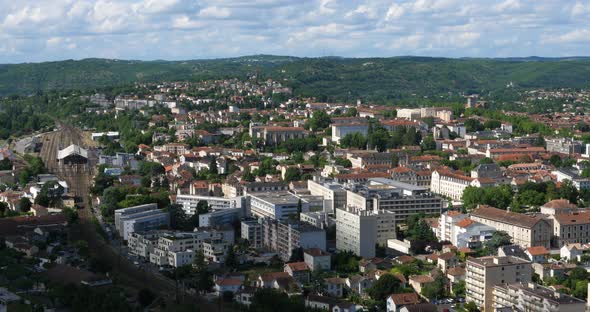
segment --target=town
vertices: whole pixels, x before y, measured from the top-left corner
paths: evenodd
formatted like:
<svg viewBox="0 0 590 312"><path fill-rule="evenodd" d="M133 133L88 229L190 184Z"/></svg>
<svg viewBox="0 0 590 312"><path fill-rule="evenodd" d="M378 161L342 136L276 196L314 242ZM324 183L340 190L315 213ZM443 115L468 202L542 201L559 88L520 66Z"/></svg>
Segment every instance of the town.
<svg viewBox="0 0 590 312"><path fill-rule="evenodd" d="M461 102L417 107L378 105L357 98L346 103L321 101L317 98L297 96L279 80L261 79L254 74L247 79L232 79L143 83L100 92L71 91L44 95L45 102L82 108L64 120L35 120L31 131L0 130L0 311L60 311L64 309L95 311L320 311L343 312L372 311L402 312L455 311L590 311L590 169L590 118L587 114L588 91L529 89L514 106L540 105L536 101L559 102L553 109L535 113L494 109L486 95L464 94Z"/></svg>

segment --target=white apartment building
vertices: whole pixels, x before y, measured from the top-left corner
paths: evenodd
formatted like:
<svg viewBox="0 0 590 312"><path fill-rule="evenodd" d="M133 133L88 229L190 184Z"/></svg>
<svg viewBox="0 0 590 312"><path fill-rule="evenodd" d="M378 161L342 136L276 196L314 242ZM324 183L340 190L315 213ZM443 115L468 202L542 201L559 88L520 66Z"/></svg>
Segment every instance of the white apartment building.
<svg viewBox="0 0 590 312"><path fill-rule="evenodd" d="M250 213L254 216L262 218L268 218L284 220L297 213L298 206L300 202L302 206L302 212L305 212L309 210L309 204L290 193L283 191L281 192L251 193L249 194L250 202Z"/></svg>
<svg viewBox="0 0 590 312"><path fill-rule="evenodd" d="M207 239L203 241L203 253L207 262L212 263L224 263L229 250L233 245L224 240L220 239Z"/></svg>
<svg viewBox="0 0 590 312"><path fill-rule="evenodd" d="M251 247L258 248L262 247L263 242L262 237L262 226L257 219L250 219L241 221L241 238L248 241Z"/></svg>
<svg viewBox="0 0 590 312"><path fill-rule="evenodd" d="M311 195L322 196L324 199L324 205L328 213L332 213L338 208L342 208L346 206L346 192L343 188L341 184L333 182L322 182L311 180L307 180L307 187L311 194Z"/></svg>
<svg viewBox="0 0 590 312"><path fill-rule="evenodd" d="M466 214L462 214L457 211L448 211L440 215L439 220L439 228L437 232L437 238L441 241L451 241L454 236L454 224L468 217Z"/></svg>
<svg viewBox="0 0 590 312"><path fill-rule="evenodd" d="M351 251L357 255L366 258L370 258L375 257L375 244L383 246L387 245L387 240L396 238L396 228L395 213L384 210L361 210L350 207L347 209L337 209L336 214L336 248L341 251Z"/></svg>
<svg viewBox="0 0 590 312"><path fill-rule="evenodd" d="M462 196L464 189L474 184L472 183L475 179L464 175L452 172L446 169L437 169L432 172L431 180L430 189L433 193L440 194L444 196L448 197L456 201L461 201Z"/></svg>
<svg viewBox="0 0 590 312"><path fill-rule="evenodd" d="M362 118L353 118L355 117L346 119L344 118L339 119L333 118L331 128L332 137L331 138L332 142L339 143L342 138L349 134L359 133L366 137L368 132L369 124L367 120Z"/></svg>
<svg viewBox="0 0 590 312"><path fill-rule="evenodd" d="M531 283L517 283L513 284L496 285L493 290L494 300L494 309L508 308L519 311L542 312L570 312L585 311L586 305L585 301L577 298L537 284Z"/></svg>
<svg viewBox="0 0 590 312"><path fill-rule="evenodd" d="M151 210L156 210L158 207L156 203L150 203L152 204L148 204L131 207L122 209L115 210L114 215L115 224L115 228L117 232L122 233L123 231L123 227L121 219L124 216Z"/></svg>
<svg viewBox="0 0 590 312"><path fill-rule="evenodd" d="M512 242L524 248L539 246L550 247L552 232L550 223L541 216L537 215L526 215L507 211L488 206L480 206L472 212L470 218L475 221L492 227L499 231L504 231L512 238Z"/></svg>
<svg viewBox="0 0 590 312"><path fill-rule="evenodd" d="M215 211L218 210L241 208L245 206L244 201L246 200L242 197L227 198L219 197L207 196L179 194L176 197L176 203L182 206L182 208L186 215L190 216L196 214L197 210L197 206L199 202L203 201L207 202L210 209Z"/></svg>
<svg viewBox="0 0 590 312"><path fill-rule="evenodd" d="M371 210L376 211L385 210L395 213L395 222L405 222L408 217L413 215L422 213L426 215L439 215L442 211L444 203L441 197L431 193L427 188L383 178L370 178L368 184L362 185L356 185L347 191L347 205L362 210Z"/></svg>
<svg viewBox="0 0 590 312"><path fill-rule="evenodd" d="M302 222L290 220L288 222L276 220L268 218L258 220L262 226L262 243L263 247L278 253L279 257L285 262L289 259L293 250L300 247L304 249L313 248L318 248L322 250L326 250L326 233L324 230Z"/></svg>
<svg viewBox="0 0 590 312"><path fill-rule="evenodd" d="M154 230L166 228L169 226L170 213L161 209L157 210L151 210L127 215L120 217L120 220L122 228L122 232L118 232L124 240L128 240L130 234L134 232L138 232Z"/></svg>
<svg viewBox="0 0 590 312"><path fill-rule="evenodd" d="M531 281L532 277L532 270L531 263L520 258L510 256L506 257L489 256L478 258L469 258L466 262L466 276L465 280L466 294L466 302L474 302L484 312L493 311L494 301L494 286L504 284L518 283L523 282L527 283Z"/></svg>

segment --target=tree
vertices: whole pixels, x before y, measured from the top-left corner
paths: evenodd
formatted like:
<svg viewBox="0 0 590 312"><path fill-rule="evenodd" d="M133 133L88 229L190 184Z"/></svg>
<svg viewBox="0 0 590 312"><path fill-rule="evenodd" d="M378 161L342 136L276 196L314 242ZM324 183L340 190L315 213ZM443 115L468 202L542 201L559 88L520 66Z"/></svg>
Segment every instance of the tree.
<svg viewBox="0 0 590 312"><path fill-rule="evenodd" d="M299 169L295 167L288 167L285 173L284 177L284 181L286 182L297 181L301 179L301 177Z"/></svg>
<svg viewBox="0 0 590 312"><path fill-rule="evenodd" d="M31 210L32 204L28 197L22 197L19 201L19 205L20 211L25 212L27 212Z"/></svg>
<svg viewBox="0 0 590 312"><path fill-rule="evenodd" d="M243 175L242 176L242 180L243 180L247 182L253 182L255 181L255 177L252 173L249 167L248 166L245 170Z"/></svg>
<svg viewBox="0 0 590 312"><path fill-rule="evenodd" d="M455 297L459 297L464 298L465 296L465 281L463 280L453 284L452 288L453 290L453 294Z"/></svg>
<svg viewBox="0 0 590 312"><path fill-rule="evenodd" d="M367 140L361 133L357 132L353 133L350 133L346 135L341 139L340 144L342 147L349 148L353 148L362 149L366 148L367 144Z"/></svg>
<svg viewBox="0 0 590 312"><path fill-rule="evenodd" d="M318 131L326 128L330 125L331 121L330 117L329 116L325 111L321 110L316 110L313 114L309 121L309 127L314 131Z"/></svg>
<svg viewBox="0 0 590 312"><path fill-rule="evenodd" d="M197 203L196 212L196 214L199 215L204 214L209 212L209 205L207 201L203 200L202 200Z"/></svg>
<svg viewBox="0 0 590 312"><path fill-rule="evenodd" d="M139 304L143 307L147 307L148 306L154 301L156 296L155 295L152 291L146 288L142 288L138 293L137 297L138 299Z"/></svg>
<svg viewBox="0 0 590 312"><path fill-rule="evenodd" d="M351 160L339 157L335 157L334 160L336 165L342 166L346 168L351 168L352 166Z"/></svg>
<svg viewBox="0 0 590 312"><path fill-rule="evenodd" d="M486 253L491 254L496 254L499 247L512 244L511 243L511 238L509 234L503 231L497 231L493 233L491 238L483 244L486 250Z"/></svg>
<svg viewBox="0 0 590 312"><path fill-rule="evenodd" d="M209 167L209 173L216 175L218 174L218 170L217 161L214 157L210 162Z"/></svg>
<svg viewBox="0 0 590 312"><path fill-rule="evenodd" d="M400 282L398 278L391 274L385 274L380 277L368 290L368 294L370 295L372 299L377 301L384 302L390 294L396 293L400 290L401 286Z"/></svg>
<svg viewBox="0 0 590 312"><path fill-rule="evenodd" d="M290 262L300 262L304 260L304 252L302 247L297 247L299 248L294 248L291 253L291 255L289 261Z"/></svg>
<svg viewBox="0 0 590 312"><path fill-rule="evenodd" d="M482 124L477 119L473 119L469 118L471 119L467 119L464 124L466 129L466 132L474 132L484 130L484 128Z"/></svg>
<svg viewBox="0 0 590 312"><path fill-rule="evenodd" d="M225 266L232 269L237 269L239 264L238 262L234 248L233 247L235 246L230 246L225 260Z"/></svg>
<svg viewBox="0 0 590 312"><path fill-rule="evenodd" d="M468 302L464 305L464 309L468 312L480 312L480 310L476 304L475 302L471 301L469 302Z"/></svg>
<svg viewBox="0 0 590 312"><path fill-rule="evenodd" d="M421 149L424 151L432 150L436 150L436 143L433 137L431 136L427 136L422 140L421 145Z"/></svg>
<svg viewBox="0 0 590 312"><path fill-rule="evenodd" d="M422 288L421 295L425 296L426 298L433 299L445 297L446 293L445 289L446 281L443 273L439 271L433 282L427 284Z"/></svg>
<svg viewBox="0 0 590 312"><path fill-rule="evenodd" d="M484 128L486 129L493 130L501 127L501 121L495 120L486 120L483 125Z"/></svg>

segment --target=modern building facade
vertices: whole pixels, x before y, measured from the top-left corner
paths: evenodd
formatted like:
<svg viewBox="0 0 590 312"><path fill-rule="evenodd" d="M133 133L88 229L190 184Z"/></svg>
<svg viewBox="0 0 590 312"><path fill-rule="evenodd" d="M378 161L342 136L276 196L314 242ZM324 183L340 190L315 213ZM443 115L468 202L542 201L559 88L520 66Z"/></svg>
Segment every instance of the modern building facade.
<svg viewBox="0 0 590 312"><path fill-rule="evenodd" d="M395 213L385 210L366 210L356 209L350 207L347 209L337 209L336 214L336 248L341 251L351 251L357 255L366 258L370 258L375 257L375 245L387 246L387 240L396 238L396 226Z"/></svg>

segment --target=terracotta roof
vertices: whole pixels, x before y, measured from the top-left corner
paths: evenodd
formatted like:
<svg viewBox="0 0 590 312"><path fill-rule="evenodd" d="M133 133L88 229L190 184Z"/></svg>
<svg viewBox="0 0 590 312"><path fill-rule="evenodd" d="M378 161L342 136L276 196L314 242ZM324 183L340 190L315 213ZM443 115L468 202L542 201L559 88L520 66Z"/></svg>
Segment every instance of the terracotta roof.
<svg viewBox="0 0 590 312"><path fill-rule="evenodd" d="M228 278L224 278L226 279L217 280L216 283L217 285L224 286L238 286L242 284L242 282L240 279Z"/></svg>
<svg viewBox="0 0 590 312"><path fill-rule="evenodd" d="M466 254L474 252L473 251L473 250L467 247L462 247L458 249L458 251Z"/></svg>
<svg viewBox="0 0 590 312"><path fill-rule="evenodd" d="M538 222L544 221L542 217L538 216L528 215L518 213L508 212L508 211L496 208L489 206L481 205L470 214L473 216L496 221L510 224L526 228L531 228L535 226Z"/></svg>
<svg viewBox="0 0 590 312"><path fill-rule="evenodd" d="M346 282L347 281L343 278L335 277L331 277L333 278L324 278L324 280L326 283L333 284L345 284Z"/></svg>
<svg viewBox="0 0 590 312"><path fill-rule="evenodd" d="M456 257L454 253L450 252L445 252L447 253L440 254L438 257L438 259L447 260L449 260Z"/></svg>
<svg viewBox="0 0 590 312"><path fill-rule="evenodd" d="M422 284L429 283L434 281L434 278L430 276L426 275L417 275L409 278L411 279L409 280Z"/></svg>
<svg viewBox="0 0 590 312"><path fill-rule="evenodd" d="M582 212L578 212L566 214L555 214L554 219L562 225L583 224L589 224L590 222L590 211L586 211Z"/></svg>
<svg viewBox="0 0 590 312"><path fill-rule="evenodd" d="M529 253L530 254L534 256L537 255L546 255L550 253L544 246L534 246L526 249Z"/></svg>
<svg viewBox="0 0 590 312"><path fill-rule="evenodd" d="M455 267L447 269L447 275L456 276L460 276L465 275L466 272L464 268L460 267Z"/></svg>
<svg viewBox="0 0 590 312"><path fill-rule="evenodd" d="M390 295L390 297L395 304L398 305L407 305L416 304L420 302L420 300L419 296L415 293L403 293L399 294L394 294Z"/></svg>
<svg viewBox="0 0 590 312"><path fill-rule="evenodd" d="M292 263L287 263L286 265L290 267L292 271L305 271L310 270L305 262L294 262Z"/></svg>
<svg viewBox="0 0 590 312"><path fill-rule="evenodd" d="M407 255L403 255L396 258L394 259L399 262L403 264L412 262L416 259L412 257Z"/></svg>
<svg viewBox="0 0 590 312"><path fill-rule="evenodd" d="M543 205L543 207L556 209L565 208L577 208L577 206L576 205L571 203L569 200L565 199L557 199L550 201Z"/></svg>
<svg viewBox="0 0 590 312"><path fill-rule="evenodd" d="M314 257L323 256L328 256L329 254L319 248L309 248L304 251L305 253L310 255Z"/></svg>
<svg viewBox="0 0 590 312"><path fill-rule="evenodd" d="M474 224L476 222L469 218L465 218L465 219L458 221L455 225L462 228L466 228Z"/></svg>
<svg viewBox="0 0 590 312"><path fill-rule="evenodd" d="M291 276L286 272L271 272L269 273L264 273L260 275L260 277L262 280L267 282L282 278L287 278Z"/></svg>

